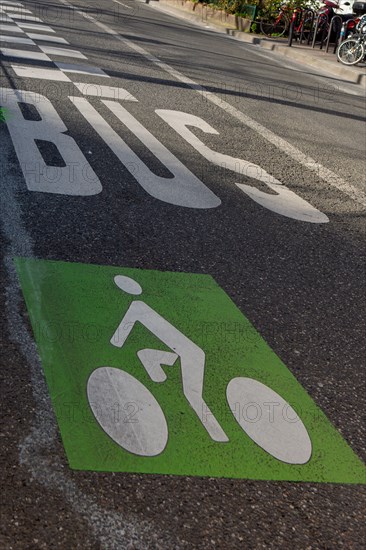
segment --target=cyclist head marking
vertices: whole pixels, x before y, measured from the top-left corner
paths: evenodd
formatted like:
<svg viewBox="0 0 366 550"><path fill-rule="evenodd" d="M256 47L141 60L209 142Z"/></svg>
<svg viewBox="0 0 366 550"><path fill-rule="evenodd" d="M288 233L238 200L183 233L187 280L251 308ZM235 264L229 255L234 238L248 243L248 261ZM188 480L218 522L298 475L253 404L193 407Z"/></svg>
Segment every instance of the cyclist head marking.
<svg viewBox="0 0 366 550"><path fill-rule="evenodd" d="M120 289L129 294L135 295L139 295L142 293L142 289L140 285L136 281L131 278L125 276L119 275L118 275L114 277L114 281L115 283Z"/></svg>

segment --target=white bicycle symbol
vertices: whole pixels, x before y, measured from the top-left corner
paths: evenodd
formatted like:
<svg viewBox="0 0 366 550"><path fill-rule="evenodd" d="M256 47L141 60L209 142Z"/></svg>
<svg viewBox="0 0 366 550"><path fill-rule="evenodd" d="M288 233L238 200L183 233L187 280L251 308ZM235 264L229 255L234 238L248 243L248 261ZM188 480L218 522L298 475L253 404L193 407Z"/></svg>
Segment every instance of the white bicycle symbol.
<svg viewBox="0 0 366 550"><path fill-rule="evenodd" d="M89 404L97 421L106 433L119 445L126 450L137 455L147 457L155 456L162 453L167 445L169 433L166 419L163 411L153 394L137 379L121 369L103 366L92 371L87 383L87 393ZM180 357L183 394L212 440L221 443L227 443L229 438L203 398L205 359L205 352L143 301L133 300L109 343L121 349L137 321L143 325L172 351L169 352L151 349L142 349L137 354L149 377L156 383L164 383L167 376L161 365L173 366ZM312 449L311 441L303 423L290 406L280 395L264 384L251 378L238 377L231 380L227 385L226 396L229 407L233 411L237 404L254 404L260 408L261 416L254 421L246 415L239 414L239 418L234 417L246 434L263 449L277 459L290 464L304 464L310 460ZM132 402L138 409L138 422L127 422L117 421L112 415L106 415L105 411L117 406L126 408ZM142 295L142 288L136 281L126 276L119 275L114 278L115 284L123 291L132 295ZM286 407L286 418L282 413Z"/></svg>

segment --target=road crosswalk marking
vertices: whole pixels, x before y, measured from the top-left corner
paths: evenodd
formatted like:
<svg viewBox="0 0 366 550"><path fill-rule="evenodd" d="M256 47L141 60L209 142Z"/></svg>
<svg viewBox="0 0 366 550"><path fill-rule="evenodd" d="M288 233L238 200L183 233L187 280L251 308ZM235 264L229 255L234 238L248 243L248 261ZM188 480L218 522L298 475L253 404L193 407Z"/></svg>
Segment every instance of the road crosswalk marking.
<svg viewBox="0 0 366 550"><path fill-rule="evenodd" d="M56 81L65 82L71 82L70 78L60 70L55 68L41 68L28 65L16 64L11 64L11 67L16 75L22 78L28 78L35 79Z"/></svg>
<svg viewBox="0 0 366 550"><path fill-rule="evenodd" d="M27 34L31 39L39 41L46 41L65 44L69 44L69 42L65 39L64 38L51 35L47 35L35 33L30 33L28 32Z"/></svg>
<svg viewBox="0 0 366 550"><path fill-rule="evenodd" d="M51 46L47 46L39 45L39 48L46 54L55 56L68 57L78 58L83 59L87 59L87 57L79 51L77 50L58 47Z"/></svg>
<svg viewBox="0 0 366 550"><path fill-rule="evenodd" d="M35 42L29 38L18 37L16 36L1 35L0 37L0 41L4 42L13 43L24 44L31 45L35 45Z"/></svg>

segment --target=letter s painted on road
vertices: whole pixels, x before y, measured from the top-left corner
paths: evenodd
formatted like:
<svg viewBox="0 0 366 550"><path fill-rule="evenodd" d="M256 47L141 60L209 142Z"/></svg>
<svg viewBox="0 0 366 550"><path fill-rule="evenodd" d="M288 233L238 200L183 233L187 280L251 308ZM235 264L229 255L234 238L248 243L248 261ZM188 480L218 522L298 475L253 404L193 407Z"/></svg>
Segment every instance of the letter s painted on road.
<svg viewBox="0 0 366 550"><path fill-rule="evenodd" d="M155 112L165 121L206 159L215 164L226 168L239 174L243 174L266 184L275 194L269 194L249 185L239 183L235 184L253 200L269 210L290 218L311 223L325 223L329 221L328 217L281 183L260 167L250 162L214 151L207 146L186 127L189 126L195 127L206 133L218 135L218 132L202 119L194 115L178 111L157 109Z"/></svg>

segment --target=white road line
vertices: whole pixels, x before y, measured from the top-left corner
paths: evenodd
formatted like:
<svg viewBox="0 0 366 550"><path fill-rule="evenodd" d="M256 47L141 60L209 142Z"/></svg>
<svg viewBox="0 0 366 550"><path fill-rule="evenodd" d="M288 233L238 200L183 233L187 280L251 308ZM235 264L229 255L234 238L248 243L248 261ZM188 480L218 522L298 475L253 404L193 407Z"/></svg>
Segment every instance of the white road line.
<svg viewBox="0 0 366 550"><path fill-rule="evenodd" d="M74 83L74 84L79 90L83 95L95 97L108 98L116 100L130 101L137 102L138 100L131 94L123 88L110 86L106 86L97 84L81 83Z"/></svg>
<svg viewBox="0 0 366 550"><path fill-rule="evenodd" d="M133 8L134 10L134 8L123 3L118 0L114 0L112 1L122 6L132 10Z"/></svg>
<svg viewBox="0 0 366 550"><path fill-rule="evenodd" d="M8 13L8 16L12 19L20 19L26 21L39 22L43 22L43 20L35 16L26 15L14 13Z"/></svg>
<svg viewBox="0 0 366 550"><path fill-rule="evenodd" d="M11 32L24 33L24 31L16 25L6 25L0 24L0 31Z"/></svg>
<svg viewBox="0 0 366 550"><path fill-rule="evenodd" d="M4 42L15 43L31 45L35 45L35 42L29 38L26 38L14 36L0 35L0 41Z"/></svg>
<svg viewBox="0 0 366 550"><path fill-rule="evenodd" d="M17 6L23 6L23 4L19 2L13 2L9 0L0 0L0 3L1 5L6 4L4 5ZM5 6L1 6L3 7Z"/></svg>
<svg viewBox="0 0 366 550"><path fill-rule="evenodd" d="M88 13L80 11L66 0L58 0L63 4L68 6L81 16L89 20L109 34L143 56L148 60L172 76L177 80L186 84L206 99L232 116L256 132L262 137L274 145L288 156L309 170L315 172L317 176L348 196L353 200L358 203L366 207L366 193L359 189L316 161L311 157L306 155L300 150L267 128L208 90L176 69L163 62L158 58L130 40L121 36L118 32L101 22L97 20Z"/></svg>
<svg viewBox="0 0 366 550"><path fill-rule="evenodd" d="M27 59L41 61L52 61L46 54L36 51L21 50L9 48L0 48L0 52L3 56L7 57Z"/></svg>
<svg viewBox="0 0 366 550"><path fill-rule="evenodd" d="M23 7L18 7L3 5L0 6L0 11L3 11L7 12L9 11L15 13L27 13L31 14L33 12L30 10L26 9Z"/></svg>
<svg viewBox="0 0 366 550"><path fill-rule="evenodd" d="M69 42L63 38L55 36L50 35L46 35L34 33L27 33L28 37L34 40L39 41L46 41L63 44L69 44Z"/></svg>
<svg viewBox="0 0 366 550"><path fill-rule="evenodd" d="M68 57L78 58L83 59L87 59L87 57L79 51L71 49L61 48L50 46L45 46L39 45L39 48L46 54L57 56Z"/></svg>
<svg viewBox="0 0 366 550"><path fill-rule="evenodd" d="M65 72L84 74L103 77L110 78L102 69L96 67L83 65L65 63L61 62L55 62L54 60L54 64L60 69Z"/></svg>
<svg viewBox="0 0 366 550"><path fill-rule="evenodd" d="M17 22L18 26L25 29L29 29L38 31L42 31L55 33L56 31L52 29L52 28L46 25L44 25L28 23Z"/></svg>
<svg viewBox="0 0 366 550"><path fill-rule="evenodd" d="M17 64L11 64L11 67L14 71L16 75L22 78L28 78L46 80L56 81L71 82L68 76L64 74L61 70L57 69L49 68L42 68L23 65Z"/></svg>

